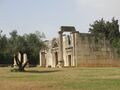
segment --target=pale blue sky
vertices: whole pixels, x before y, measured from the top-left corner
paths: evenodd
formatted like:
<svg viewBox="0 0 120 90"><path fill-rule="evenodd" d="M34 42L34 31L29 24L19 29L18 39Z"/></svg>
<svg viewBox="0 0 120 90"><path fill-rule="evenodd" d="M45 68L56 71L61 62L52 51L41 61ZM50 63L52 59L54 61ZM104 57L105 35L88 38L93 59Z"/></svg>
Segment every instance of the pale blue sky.
<svg viewBox="0 0 120 90"><path fill-rule="evenodd" d="M21 34L34 32L37 30L45 33L47 38L51 38L56 36L60 26L64 25L71 25L76 27L76 31L77 30L81 32L88 32L90 23L93 23L94 20L102 18L102 17L108 20L112 18L114 15L118 20L120 17L120 9L119 11L120 5L120 0L0 0L0 29L2 29L4 33L8 35L11 31L16 29L20 35Z"/></svg>

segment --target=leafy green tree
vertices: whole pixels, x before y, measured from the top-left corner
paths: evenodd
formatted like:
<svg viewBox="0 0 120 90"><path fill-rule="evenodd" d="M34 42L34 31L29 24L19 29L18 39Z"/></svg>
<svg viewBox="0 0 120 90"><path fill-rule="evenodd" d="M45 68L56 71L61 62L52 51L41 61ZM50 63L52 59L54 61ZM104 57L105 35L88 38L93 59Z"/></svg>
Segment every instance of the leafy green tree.
<svg viewBox="0 0 120 90"><path fill-rule="evenodd" d="M24 37L18 35L16 30L15 30L10 33L11 37L9 39L9 50L15 59L16 61L17 66L18 64L18 71L24 71L24 69L27 63L28 63L27 61L24 65L23 62L23 54L25 51L25 46L26 48L25 44L25 40ZM21 55L21 60L19 60L18 55L19 52Z"/></svg>
<svg viewBox="0 0 120 90"><path fill-rule="evenodd" d="M11 53L14 55L16 62L18 66L18 71L24 71L24 69L28 62L31 62L30 61L31 56L35 56L34 57L39 55L39 52L42 47L46 47L45 46L42 40L42 34L41 36L38 32L37 34L33 33L29 34L24 34L26 35L21 36L17 34L17 31L12 31L10 34L11 36L9 40L9 44ZM23 61L23 54L26 53L28 57L28 61L27 60L24 64ZM19 52L21 55L21 60L19 60L18 55Z"/></svg>
<svg viewBox="0 0 120 90"><path fill-rule="evenodd" d="M0 64L9 64L9 60L7 59L10 59L10 56L8 52L8 40L5 34L4 36L2 33L2 31L0 31Z"/></svg>
<svg viewBox="0 0 120 90"><path fill-rule="evenodd" d="M34 65L40 61L38 61L39 59L39 52L41 49L46 47L47 46L43 43L42 38L44 38L44 35L41 33L37 31L37 33L33 33L26 35L25 36L28 44L29 52L30 59L29 62L30 64L34 64Z"/></svg>
<svg viewBox="0 0 120 90"><path fill-rule="evenodd" d="M7 44L7 37L4 35L2 35L2 31L0 31L0 51L1 53L5 52Z"/></svg>
<svg viewBox="0 0 120 90"><path fill-rule="evenodd" d="M117 49L117 51L120 55L120 38L119 25L118 20L114 20L116 19L114 18L113 17L111 21L106 21L102 18L101 20L97 20L92 24L90 26L89 32L95 35L96 39L100 39L104 38L110 42L111 46L112 46Z"/></svg>

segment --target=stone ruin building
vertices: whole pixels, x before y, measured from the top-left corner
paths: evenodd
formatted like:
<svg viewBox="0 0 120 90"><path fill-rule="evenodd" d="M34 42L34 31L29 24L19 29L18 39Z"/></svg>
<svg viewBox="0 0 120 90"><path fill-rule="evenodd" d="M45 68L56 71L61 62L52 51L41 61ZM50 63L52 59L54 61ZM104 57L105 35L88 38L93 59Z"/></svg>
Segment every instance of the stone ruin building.
<svg viewBox="0 0 120 90"><path fill-rule="evenodd" d="M52 39L54 40L46 40L45 42L47 46L48 44L48 49L42 49L40 52L40 66L43 67L70 67L87 66L119 66L119 59L117 54L114 48L111 47L108 41L104 39L96 41L95 36L89 33L80 33L77 31L76 31L75 27L69 26L62 26L60 29L59 33L58 31L59 36L55 38ZM65 35L65 32L69 32L69 35Z"/></svg>

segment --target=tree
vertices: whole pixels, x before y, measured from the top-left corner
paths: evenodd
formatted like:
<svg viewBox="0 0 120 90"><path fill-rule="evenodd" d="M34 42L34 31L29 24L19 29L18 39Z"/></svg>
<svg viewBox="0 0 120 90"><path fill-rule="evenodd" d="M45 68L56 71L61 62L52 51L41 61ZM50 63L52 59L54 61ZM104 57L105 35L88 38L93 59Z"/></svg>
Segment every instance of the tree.
<svg viewBox="0 0 120 90"><path fill-rule="evenodd" d="M120 36L119 27L118 20L114 20L116 19L114 18L113 17L111 21L106 21L102 18L101 20L96 20L92 25L91 23L89 31L90 33L95 35L96 39L100 39L104 38L110 42L111 46L112 46L117 49L117 51L120 55Z"/></svg>
<svg viewBox="0 0 120 90"><path fill-rule="evenodd" d="M28 34L24 34L26 35L21 36L17 34L17 31L12 31L10 34L11 36L9 40L10 50L14 56L17 64L18 65L18 69L16 70L20 71L24 71L25 66L26 66L30 59L31 55L34 55L34 57L37 53L39 56L39 52L42 47L45 47L44 43L42 41L42 35L39 35L34 33ZM25 52L28 56L28 62L27 60L24 64L23 61L23 55ZM19 52L21 55L21 60L19 60L18 55Z"/></svg>
<svg viewBox="0 0 120 90"><path fill-rule="evenodd" d="M9 50L15 59L16 61L16 63L18 67L18 71L24 71L24 69L26 65L28 62L28 61L24 63L26 64L23 64L23 53L26 52L26 49L24 48L28 47L24 44L26 44L25 38L22 36L20 36L18 35L16 30L12 31L10 34L11 36L9 40ZM19 60L18 55L19 52L21 55L21 60Z"/></svg>
<svg viewBox="0 0 120 90"><path fill-rule="evenodd" d="M8 40L6 36L7 35L2 34L2 31L0 31L0 64L6 64L4 63L8 64L8 59L6 58L9 58L8 49Z"/></svg>
<svg viewBox="0 0 120 90"><path fill-rule="evenodd" d="M0 31L0 51L1 53L5 51L6 49L7 41L7 37L4 35L2 35L2 31Z"/></svg>
<svg viewBox="0 0 120 90"><path fill-rule="evenodd" d="M29 62L30 64L34 64L34 65L40 61L38 61L39 57L39 52L42 48L46 48L46 45L43 43L42 38L46 37L44 36L45 35L41 33L37 31L37 34L36 32L34 33L29 34L25 35L28 45L29 51L30 49L29 54L29 59L30 57Z"/></svg>

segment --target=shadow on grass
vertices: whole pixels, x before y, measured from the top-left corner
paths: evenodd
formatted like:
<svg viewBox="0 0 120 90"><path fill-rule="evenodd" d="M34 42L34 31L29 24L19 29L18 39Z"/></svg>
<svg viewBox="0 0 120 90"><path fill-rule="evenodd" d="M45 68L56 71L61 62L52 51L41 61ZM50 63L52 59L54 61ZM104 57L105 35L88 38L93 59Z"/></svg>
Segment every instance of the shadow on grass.
<svg viewBox="0 0 120 90"><path fill-rule="evenodd" d="M25 71L23 72L30 73L49 73L60 72L62 70L51 70L39 71L35 70L31 70L29 71Z"/></svg>

